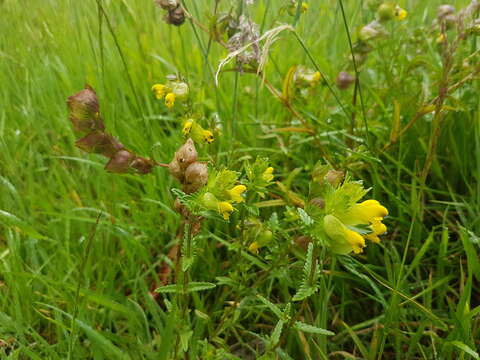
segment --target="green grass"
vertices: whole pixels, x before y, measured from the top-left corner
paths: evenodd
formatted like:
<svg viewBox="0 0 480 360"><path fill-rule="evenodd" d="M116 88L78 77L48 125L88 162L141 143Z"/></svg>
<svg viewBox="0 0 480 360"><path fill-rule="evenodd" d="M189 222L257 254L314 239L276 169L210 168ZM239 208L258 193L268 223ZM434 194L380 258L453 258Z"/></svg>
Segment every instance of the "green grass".
<svg viewBox="0 0 480 360"><path fill-rule="evenodd" d="M84 154L74 146L75 138L66 110L65 99L89 84L96 88L107 129L138 153L168 163L182 141L180 119L151 95L151 85L178 71L190 83L197 109L210 121L218 115L224 134L200 154L218 167L224 165L240 172L244 160L267 155L275 169L276 180L306 199L311 170L324 153L335 168L343 170L372 189L370 195L389 208L388 233L380 244L370 244L361 256L332 256L321 249L320 291L303 303L293 302L292 314L300 311L304 322L336 333L332 336L301 331L285 325L275 353L280 359L478 359L480 332L480 109L478 76L449 95L434 162L424 183L421 174L433 134L432 113L421 118L394 145L384 150L394 126L394 103L398 101L401 128L437 94L443 66L431 24L442 1L399 1L410 12L406 21L386 24L391 36L379 41L361 70L361 89L369 132L367 139L360 103L352 107L353 87L342 92L333 85L337 73L348 66L350 50L338 0L310 1L310 9L298 19L296 29L305 49L292 32L284 32L272 47L265 71L266 79L278 89L291 65L320 67L349 115L356 111L356 131L352 141L348 138L351 116L346 116L326 85L319 87L313 96L293 103L316 134L274 132L275 128L302 126L253 74L222 73L217 88L212 77L226 51L188 21L178 29L162 22L163 12L149 0L102 0L113 33L99 13L96 1L48 0L0 0L0 359L171 359L179 331L178 320L161 298L156 302L149 292L159 284L157 273L175 239L181 217L171 209L175 198L170 189L179 185L160 167L147 176L109 174L103 170L105 158ZM284 217L284 206L260 208L259 218L266 222L276 212L280 220L274 246L255 256L241 250L234 226L241 221L235 216L230 225L208 220L198 238L199 254L191 272L191 280L216 283L216 289L193 293L189 302L191 335L189 359L208 358L206 349L219 358L259 359L277 323L276 310L284 309L300 283L305 253L293 240L301 233ZM295 18L279 12L284 0L259 0L247 10L264 31L284 22L294 24ZM470 36L456 51L451 83L455 83L479 66L478 52L468 66L460 66L466 57L478 50L478 40ZM365 1L343 1L353 41L357 39L356 30L374 18ZM183 1L199 22L207 24L215 1ZM266 199L287 198L281 187L273 185ZM220 1L220 9L227 11L237 1ZM451 1L459 9L469 1Z"/></svg>

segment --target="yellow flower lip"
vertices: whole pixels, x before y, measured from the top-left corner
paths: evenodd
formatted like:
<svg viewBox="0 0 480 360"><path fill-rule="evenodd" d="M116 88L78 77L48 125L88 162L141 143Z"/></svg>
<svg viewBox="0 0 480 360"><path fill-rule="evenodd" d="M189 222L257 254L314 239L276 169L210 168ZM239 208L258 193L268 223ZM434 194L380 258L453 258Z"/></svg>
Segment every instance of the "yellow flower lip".
<svg viewBox="0 0 480 360"><path fill-rule="evenodd" d="M206 143L210 144L214 141L214 137L212 132L208 130L203 130L202 135L203 138Z"/></svg>
<svg viewBox="0 0 480 360"><path fill-rule="evenodd" d="M395 10L395 15L397 19L401 21L405 19L408 15L408 12L404 9L403 9L398 6L397 6Z"/></svg>
<svg viewBox="0 0 480 360"><path fill-rule="evenodd" d="M151 89L154 93L155 96L158 100L162 99L165 95L167 91L166 86L162 84L154 84Z"/></svg>
<svg viewBox="0 0 480 360"><path fill-rule="evenodd" d="M368 220L364 222L371 222L373 218L377 218L378 217L382 218L388 215L388 210L383 206L376 200L370 199L372 200L367 200L355 206L355 209L361 217Z"/></svg>
<svg viewBox="0 0 480 360"><path fill-rule="evenodd" d="M253 242L249 245L248 250L249 251L255 254L258 254L259 244L255 241Z"/></svg>
<svg viewBox="0 0 480 360"><path fill-rule="evenodd" d="M219 202L218 207L219 211L223 216L225 220L228 220L230 216L234 209L232 205L229 202L225 201L221 201L223 202Z"/></svg>
<svg viewBox="0 0 480 360"><path fill-rule="evenodd" d="M243 197L241 196L246 190L247 189L245 185L238 185L229 190L227 190L228 195L229 195L233 202L240 203L244 201Z"/></svg>
<svg viewBox="0 0 480 360"><path fill-rule="evenodd" d="M190 133L193 123L193 121L191 120L187 120L189 121L186 121L183 127L182 132L184 136L186 136Z"/></svg>
<svg viewBox="0 0 480 360"><path fill-rule="evenodd" d="M170 109L174 106L176 95L174 93L170 92L165 97L165 105Z"/></svg>
<svg viewBox="0 0 480 360"><path fill-rule="evenodd" d="M365 239L358 233L354 231L347 228L345 228L344 230L346 238L346 239L351 246L355 254L362 253L365 246Z"/></svg>
<svg viewBox="0 0 480 360"><path fill-rule="evenodd" d="M273 167L268 167L264 172L262 175L263 180L264 180L268 182L272 181L274 177L273 173L274 169Z"/></svg>

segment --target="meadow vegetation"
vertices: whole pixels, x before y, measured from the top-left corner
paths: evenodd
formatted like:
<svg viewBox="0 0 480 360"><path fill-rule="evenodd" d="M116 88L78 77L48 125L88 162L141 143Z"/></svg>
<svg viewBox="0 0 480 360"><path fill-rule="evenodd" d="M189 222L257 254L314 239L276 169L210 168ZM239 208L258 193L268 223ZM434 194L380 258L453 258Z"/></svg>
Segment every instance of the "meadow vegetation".
<svg viewBox="0 0 480 360"><path fill-rule="evenodd" d="M0 359L479 359L480 337L480 29L480 3L476 0L309 0L29 0L0 0L0 297Z"/></svg>

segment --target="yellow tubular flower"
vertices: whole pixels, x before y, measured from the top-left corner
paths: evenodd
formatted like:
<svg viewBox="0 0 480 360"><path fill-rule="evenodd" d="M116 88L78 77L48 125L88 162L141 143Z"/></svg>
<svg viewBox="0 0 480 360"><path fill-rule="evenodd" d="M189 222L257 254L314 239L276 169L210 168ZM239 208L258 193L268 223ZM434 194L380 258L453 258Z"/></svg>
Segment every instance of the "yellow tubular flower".
<svg viewBox="0 0 480 360"><path fill-rule="evenodd" d="M204 140L206 143L210 144L214 141L214 137L212 132L208 130L203 130L202 132L202 136Z"/></svg>
<svg viewBox="0 0 480 360"><path fill-rule="evenodd" d="M361 253L365 245L365 239L358 233L346 227L339 219L332 215L326 215L324 218L324 229L330 241L330 246L333 252L337 254L344 255L348 254L353 251L355 253Z"/></svg>
<svg viewBox="0 0 480 360"><path fill-rule="evenodd" d="M183 135L186 136L190 133L192 127L193 121L194 120L187 120L184 124L182 131Z"/></svg>
<svg viewBox="0 0 480 360"><path fill-rule="evenodd" d="M407 17L408 13L405 9L403 9L398 6L397 6L395 10L395 15L397 19L398 20L402 21L403 20Z"/></svg>
<svg viewBox="0 0 480 360"><path fill-rule="evenodd" d="M249 251L255 254L258 254L259 244L255 241L253 242L249 245L248 250Z"/></svg>
<svg viewBox="0 0 480 360"><path fill-rule="evenodd" d="M228 220L230 216L234 209L232 205L228 202L227 201L223 201L218 204L218 206L219 212L222 214L225 220Z"/></svg>
<svg viewBox="0 0 480 360"><path fill-rule="evenodd" d="M317 82L321 80L321 76L320 71L319 73L318 71L314 73L312 77L312 81L315 82Z"/></svg>
<svg viewBox="0 0 480 360"><path fill-rule="evenodd" d="M176 95L173 93L168 93L165 97L165 105L170 109L174 106Z"/></svg>
<svg viewBox="0 0 480 360"><path fill-rule="evenodd" d="M372 223L374 218L382 218L388 215L388 210L383 206L376 200L367 200L363 202L354 205L351 211L352 218L358 219L362 223L369 224L367 223Z"/></svg>
<svg viewBox="0 0 480 360"><path fill-rule="evenodd" d="M161 99L165 96L166 92L166 86L162 84L156 84L152 86L151 90L153 91L156 98L156 99L160 100Z"/></svg>
<svg viewBox="0 0 480 360"><path fill-rule="evenodd" d="M373 219L372 223L370 226L372 233L365 235L365 238L373 242L378 243L380 242L380 238L378 236L383 234L387 232L387 227L381 222L382 218L378 217Z"/></svg>
<svg viewBox="0 0 480 360"><path fill-rule="evenodd" d="M308 3L304 2L303 1L301 11L304 13L307 11L309 7Z"/></svg>
<svg viewBox="0 0 480 360"><path fill-rule="evenodd" d="M348 242L352 247L354 253L357 254L363 252L363 248L365 247L365 239L358 233L349 229L345 228L344 232L346 239Z"/></svg>
<svg viewBox="0 0 480 360"><path fill-rule="evenodd" d="M274 177L273 173L274 169L273 167L268 167L264 172L262 175L263 180L264 180L268 182L272 181Z"/></svg>
<svg viewBox="0 0 480 360"><path fill-rule="evenodd" d="M244 201L243 197L241 196L246 190L247 189L245 185L238 185L229 190L227 190L228 195L229 195L233 202L240 203Z"/></svg>

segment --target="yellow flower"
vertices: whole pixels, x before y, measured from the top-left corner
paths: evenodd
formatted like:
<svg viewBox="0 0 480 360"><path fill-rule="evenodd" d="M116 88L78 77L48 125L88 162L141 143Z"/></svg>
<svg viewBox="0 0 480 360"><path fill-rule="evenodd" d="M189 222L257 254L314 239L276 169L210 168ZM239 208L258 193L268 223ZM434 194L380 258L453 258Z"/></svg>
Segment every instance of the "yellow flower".
<svg viewBox="0 0 480 360"><path fill-rule="evenodd" d="M229 195L233 202L240 203L244 201L243 197L241 196L243 192L247 191L246 190L246 186L244 185L238 185L229 190L227 190L228 195Z"/></svg>
<svg viewBox="0 0 480 360"><path fill-rule="evenodd" d="M258 254L259 244L255 241L253 242L249 245L248 250L249 251L255 254Z"/></svg>
<svg viewBox="0 0 480 360"><path fill-rule="evenodd" d="M208 130L203 130L202 133L202 137L205 142L209 144L210 144L214 141L214 137L212 132Z"/></svg>
<svg viewBox="0 0 480 360"><path fill-rule="evenodd" d="M234 209L232 205L229 202L225 201L221 201L223 202L219 202L218 207L219 212L222 214L225 220L228 220L230 216Z"/></svg>
<svg viewBox="0 0 480 360"><path fill-rule="evenodd" d="M268 167L264 172L262 175L263 181L264 179L267 183L268 182L272 181L274 177L273 173L274 169L273 167Z"/></svg>
<svg viewBox="0 0 480 360"><path fill-rule="evenodd" d="M395 15L397 19L398 20L402 21L403 20L407 17L408 13L406 10L401 8L397 5L396 9L395 10Z"/></svg>
<svg viewBox="0 0 480 360"><path fill-rule="evenodd" d="M341 255L345 255L353 251L355 253L361 253L365 245L365 239L358 233L349 229L336 217L332 215L326 215L323 220L325 231L330 240L330 246L333 252Z"/></svg>
<svg viewBox="0 0 480 360"><path fill-rule="evenodd" d="M382 218L388 215L388 210L383 206L376 200L367 200L360 203L354 205L351 210L348 217L352 218L352 222L367 224L373 223L374 218Z"/></svg>
<svg viewBox="0 0 480 360"><path fill-rule="evenodd" d="M351 246L354 253L357 254L363 252L363 248L365 247L365 239L358 233L354 231L347 228L343 229L347 241Z"/></svg>
<svg viewBox="0 0 480 360"><path fill-rule="evenodd" d="M383 234L387 232L387 228L382 222L381 223L382 219L381 217L376 217L378 218L374 218L370 226L372 233L368 234L365 235L365 238L373 242L378 243L380 242L380 238L378 236Z"/></svg>
<svg viewBox="0 0 480 360"><path fill-rule="evenodd" d="M186 136L190 133L193 124L193 120L187 120L184 124L182 131L183 135Z"/></svg>
<svg viewBox="0 0 480 360"><path fill-rule="evenodd" d="M316 71L318 72L315 72L312 76L312 80L313 82L317 82L321 80L321 76L320 72Z"/></svg>
<svg viewBox="0 0 480 360"><path fill-rule="evenodd" d="M436 42L438 44L440 44L446 41L446 37L444 33L442 33L437 37Z"/></svg>
<svg viewBox="0 0 480 360"><path fill-rule="evenodd" d="M304 13L307 11L309 7L308 3L304 2L303 1L301 11Z"/></svg>
<svg viewBox="0 0 480 360"><path fill-rule="evenodd" d="M170 110L174 105L176 96L175 94L170 92L165 97L165 104Z"/></svg>
<svg viewBox="0 0 480 360"><path fill-rule="evenodd" d="M153 91L155 96L158 100L162 99L165 95L167 91L167 89L165 85L161 84L157 84L153 85L151 90Z"/></svg>

